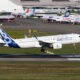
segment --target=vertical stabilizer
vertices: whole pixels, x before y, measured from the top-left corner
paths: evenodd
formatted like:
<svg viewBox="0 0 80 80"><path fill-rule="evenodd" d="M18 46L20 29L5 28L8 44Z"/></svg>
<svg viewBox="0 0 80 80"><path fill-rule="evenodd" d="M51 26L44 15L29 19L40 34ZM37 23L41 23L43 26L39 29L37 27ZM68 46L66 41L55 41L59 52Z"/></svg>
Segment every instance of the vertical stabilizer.
<svg viewBox="0 0 80 80"><path fill-rule="evenodd" d="M69 16L71 11L69 9L65 14L64 18L65 17L68 17Z"/></svg>
<svg viewBox="0 0 80 80"><path fill-rule="evenodd" d="M26 13L29 13L29 9L28 7Z"/></svg>
<svg viewBox="0 0 80 80"><path fill-rule="evenodd" d="M8 44L9 47L20 48L19 45L7 34L0 26L0 38L7 44Z"/></svg>

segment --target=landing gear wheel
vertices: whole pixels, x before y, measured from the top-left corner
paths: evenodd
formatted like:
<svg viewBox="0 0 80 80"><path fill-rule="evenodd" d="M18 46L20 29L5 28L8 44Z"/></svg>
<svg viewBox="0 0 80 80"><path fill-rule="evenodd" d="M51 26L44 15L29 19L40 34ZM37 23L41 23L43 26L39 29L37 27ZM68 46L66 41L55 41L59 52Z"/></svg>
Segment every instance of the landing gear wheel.
<svg viewBox="0 0 80 80"><path fill-rule="evenodd" d="M45 52L46 50L42 48L41 51L41 52Z"/></svg>

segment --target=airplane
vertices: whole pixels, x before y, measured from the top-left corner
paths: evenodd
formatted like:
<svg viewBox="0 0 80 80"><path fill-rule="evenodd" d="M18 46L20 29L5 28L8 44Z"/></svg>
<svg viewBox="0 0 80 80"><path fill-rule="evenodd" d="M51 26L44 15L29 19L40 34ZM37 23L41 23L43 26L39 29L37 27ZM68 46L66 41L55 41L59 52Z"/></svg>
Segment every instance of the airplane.
<svg viewBox="0 0 80 80"><path fill-rule="evenodd" d="M73 24L79 24L80 22L80 15L78 14L74 14L69 17L71 18L69 22Z"/></svg>
<svg viewBox="0 0 80 80"><path fill-rule="evenodd" d="M69 10L67 11L66 11L65 15L61 15L61 16L56 15L50 16L46 18L47 22L55 22L53 21L60 22L66 22L70 20L70 17L69 16L71 11ZM44 20L44 17L43 18Z"/></svg>
<svg viewBox="0 0 80 80"><path fill-rule="evenodd" d="M23 12L16 12L18 13L12 12L12 13L14 16L23 18L27 18L34 15L35 13L35 9L31 10L28 8L27 9L27 10Z"/></svg>
<svg viewBox="0 0 80 80"><path fill-rule="evenodd" d="M42 7L32 7L33 11L35 8L35 12L34 16L37 18L41 18L46 15L51 15L55 12L54 11L52 8Z"/></svg>
<svg viewBox="0 0 80 80"><path fill-rule="evenodd" d="M80 23L80 15L79 14L70 14L70 10L67 11L67 13L65 14L65 16L54 16L54 17L49 17L49 19L47 19L48 21L53 22L56 21L56 22L60 22L61 24L62 22L66 22L66 23L79 24ZM70 15L69 14L70 14Z"/></svg>
<svg viewBox="0 0 80 80"><path fill-rule="evenodd" d="M11 38L0 26L0 45L7 46L5 47L18 48L33 48L34 47L41 48L41 50L43 53L47 46L48 47L54 49L61 49L62 47L62 45L67 44L71 44L80 43L80 34L70 33L72 34L67 34L57 35L47 36L37 37L34 33L34 37L30 38L26 37L27 38L15 39Z"/></svg>
<svg viewBox="0 0 80 80"><path fill-rule="evenodd" d="M76 14L70 14L69 16L65 17L61 17L56 19L56 21L61 23L62 22L70 23L75 24L80 23L80 15Z"/></svg>
<svg viewBox="0 0 80 80"><path fill-rule="evenodd" d="M48 14L44 15L43 14L42 20L43 18L44 22L53 22L53 19L54 21L57 16L57 14L49 15L51 14L47 15Z"/></svg>
<svg viewBox="0 0 80 80"><path fill-rule="evenodd" d="M14 21L15 17L10 13L12 12L0 12L0 21L9 21L7 22L11 21Z"/></svg>
<svg viewBox="0 0 80 80"><path fill-rule="evenodd" d="M70 21L70 16L69 16L71 11L69 10L67 11L66 11L65 15L59 16L58 16L54 19L55 18L51 19L54 20L57 22L66 22Z"/></svg>

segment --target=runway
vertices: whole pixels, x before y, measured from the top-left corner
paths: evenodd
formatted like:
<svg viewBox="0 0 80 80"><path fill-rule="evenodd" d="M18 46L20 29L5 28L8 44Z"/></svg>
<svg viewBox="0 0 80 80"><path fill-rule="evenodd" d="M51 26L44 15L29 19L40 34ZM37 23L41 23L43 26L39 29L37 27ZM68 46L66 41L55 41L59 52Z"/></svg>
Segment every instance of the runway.
<svg viewBox="0 0 80 80"><path fill-rule="evenodd" d="M0 62L80 62L80 58L0 58Z"/></svg>
<svg viewBox="0 0 80 80"><path fill-rule="evenodd" d="M44 54L46 55L37 54L33 55L35 54L32 55L28 54L17 54L19 55L15 54L0 54L0 62L77 62L75 61L80 62L80 56L78 53L77 55L73 54L73 55L70 54L66 55L68 54L64 55L55 55L57 54L53 55L48 55Z"/></svg>

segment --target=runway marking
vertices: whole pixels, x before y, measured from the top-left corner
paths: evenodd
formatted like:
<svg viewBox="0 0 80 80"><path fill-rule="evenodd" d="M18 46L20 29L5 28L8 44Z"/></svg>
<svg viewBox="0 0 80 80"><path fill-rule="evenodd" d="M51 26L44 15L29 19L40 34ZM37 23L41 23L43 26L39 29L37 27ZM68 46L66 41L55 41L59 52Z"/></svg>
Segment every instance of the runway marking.
<svg viewBox="0 0 80 80"><path fill-rule="evenodd" d="M68 58L69 61L80 61L80 58Z"/></svg>

